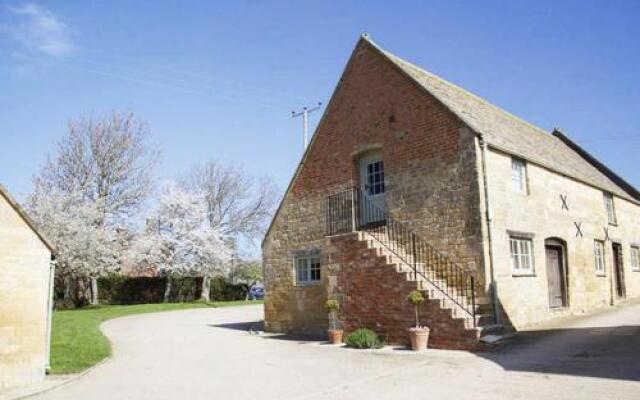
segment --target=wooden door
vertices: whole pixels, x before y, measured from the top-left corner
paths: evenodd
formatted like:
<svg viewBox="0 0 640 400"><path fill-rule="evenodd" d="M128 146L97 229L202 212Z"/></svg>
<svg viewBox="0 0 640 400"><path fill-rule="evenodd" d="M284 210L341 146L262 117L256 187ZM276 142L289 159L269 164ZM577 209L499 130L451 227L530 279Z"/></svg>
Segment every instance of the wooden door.
<svg viewBox="0 0 640 400"><path fill-rule="evenodd" d="M368 154L360 159L360 178L362 198L361 207L362 222L366 225L372 223L383 222L385 219L385 193L384 170L384 164L382 160L382 155L378 152Z"/></svg>
<svg viewBox="0 0 640 400"><path fill-rule="evenodd" d="M546 246L546 260L549 297L549 304L550 308L558 308L566 306L566 289L564 273L563 251L562 247L554 246Z"/></svg>
<svg viewBox="0 0 640 400"><path fill-rule="evenodd" d="M622 254L622 246L618 243L613 243L612 246L613 247L614 265L615 288L617 297L622 298L626 297L623 263Z"/></svg>

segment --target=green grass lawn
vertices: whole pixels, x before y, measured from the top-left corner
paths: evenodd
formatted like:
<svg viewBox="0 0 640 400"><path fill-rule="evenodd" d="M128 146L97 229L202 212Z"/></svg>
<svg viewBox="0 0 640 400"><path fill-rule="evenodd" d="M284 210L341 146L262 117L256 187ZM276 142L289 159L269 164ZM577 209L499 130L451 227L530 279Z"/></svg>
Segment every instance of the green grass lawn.
<svg viewBox="0 0 640 400"><path fill-rule="evenodd" d="M53 374L63 374L80 372L108 357L111 353L111 347L108 340L99 329L99 325L106 320L129 315L147 313L209 307L224 307L251 304L262 304L257 301L235 301L231 302L217 302L205 303L201 302L185 303L171 303L153 304L101 306L72 310L55 311L53 316L51 346L51 366Z"/></svg>

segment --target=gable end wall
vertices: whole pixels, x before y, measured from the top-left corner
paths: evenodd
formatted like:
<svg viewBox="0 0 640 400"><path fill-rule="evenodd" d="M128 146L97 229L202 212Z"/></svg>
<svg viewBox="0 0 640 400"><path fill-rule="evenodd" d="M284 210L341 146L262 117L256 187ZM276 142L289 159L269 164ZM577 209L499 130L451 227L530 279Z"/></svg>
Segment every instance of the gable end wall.
<svg viewBox="0 0 640 400"><path fill-rule="evenodd" d="M22 217L4 197L0 194L0 389L39 383L45 378L46 352L47 301L49 294L49 279L51 252L48 248Z"/></svg>
<svg viewBox="0 0 640 400"><path fill-rule="evenodd" d="M381 148L385 166L386 206L392 216L405 224L421 237L474 273L484 270L481 227L476 136L454 115L440 103L404 75L371 45L362 41L357 47L317 131L304 161L281 207L263 244L264 269L266 290L265 308L266 330L282 332L319 333L326 330L327 318L323 306L325 299L336 294L340 264L331 264L325 236L325 196L357 185L357 156L368 149ZM323 254L322 281L319 285L302 287L294 286L293 252L320 248ZM482 273L478 273L479 287L483 279Z"/></svg>

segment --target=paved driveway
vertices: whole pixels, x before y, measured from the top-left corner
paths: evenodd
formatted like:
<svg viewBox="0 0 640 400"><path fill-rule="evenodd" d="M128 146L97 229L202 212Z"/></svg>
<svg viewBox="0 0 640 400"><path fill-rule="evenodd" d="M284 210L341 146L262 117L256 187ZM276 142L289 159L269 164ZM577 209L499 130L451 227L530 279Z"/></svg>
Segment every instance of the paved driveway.
<svg viewBox="0 0 640 400"><path fill-rule="evenodd" d="M358 351L317 343L252 335L246 329L262 318L262 308L258 306L217 309L200 309L126 317L104 323L103 329L114 345L114 357L79 380L38 397L46 400L195 399L257 399L261 400L322 399L511 399L639 399L640 392L640 305L633 305L596 316L557 326L551 334L527 333L499 353L475 354L464 352L430 350L422 354L399 350Z"/></svg>

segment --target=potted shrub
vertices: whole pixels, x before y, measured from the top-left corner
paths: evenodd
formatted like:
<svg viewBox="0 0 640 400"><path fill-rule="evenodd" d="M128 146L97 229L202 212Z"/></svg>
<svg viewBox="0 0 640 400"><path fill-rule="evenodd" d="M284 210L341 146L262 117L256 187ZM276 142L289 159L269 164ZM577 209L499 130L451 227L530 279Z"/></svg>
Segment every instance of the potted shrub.
<svg viewBox="0 0 640 400"><path fill-rule="evenodd" d="M329 314L329 328L328 332L329 342L332 344L342 344L343 330L338 326L337 319L337 314L340 308L340 305L338 301L334 299L330 299L325 302L325 307Z"/></svg>
<svg viewBox="0 0 640 400"><path fill-rule="evenodd" d="M415 351L425 350L427 346L429 335L429 328L420 326L419 319L419 308L425 300L422 294L419 290L414 290L408 295L407 301L414 306L415 314L415 326L408 329L408 332L410 337L412 349Z"/></svg>

